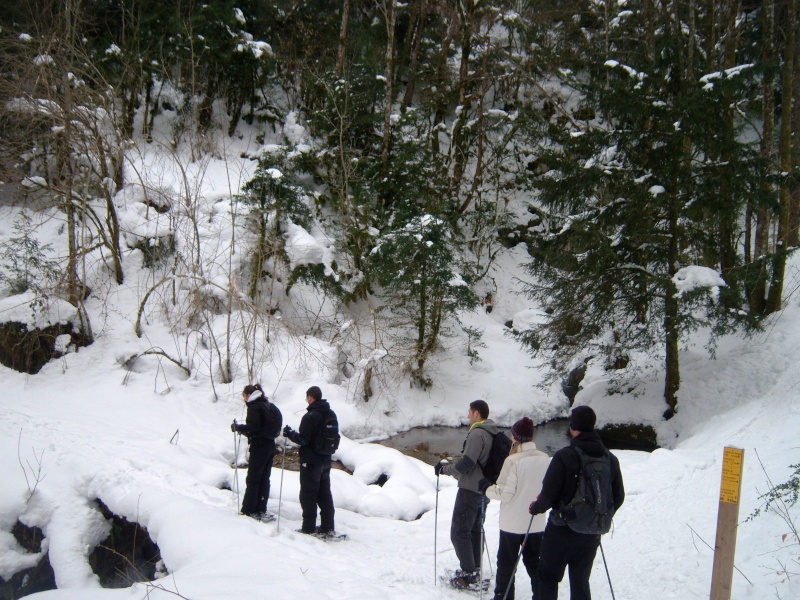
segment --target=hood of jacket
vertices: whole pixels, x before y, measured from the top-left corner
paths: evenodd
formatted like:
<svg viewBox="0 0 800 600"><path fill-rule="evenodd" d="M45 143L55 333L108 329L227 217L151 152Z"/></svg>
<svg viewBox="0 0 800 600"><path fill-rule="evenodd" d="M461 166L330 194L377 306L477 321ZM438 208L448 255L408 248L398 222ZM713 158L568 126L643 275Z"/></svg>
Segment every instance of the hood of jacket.
<svg viewBox="0 0 800 600"><path fill-rule="evenodd" d="M587 455L597 457L602 456L605 449L605 447L599 435L595 430L591 432L581 432L571 440L570 445L580 447Z"/></svg>
<svg viewBox="0 0 800 600"><path fill-rule="evenodd" d="M308 412L317 411L321 411L325 412L330 410L330 406L327 400L323 398L324 399L316 400L308 405L307 410Z"/></svg>

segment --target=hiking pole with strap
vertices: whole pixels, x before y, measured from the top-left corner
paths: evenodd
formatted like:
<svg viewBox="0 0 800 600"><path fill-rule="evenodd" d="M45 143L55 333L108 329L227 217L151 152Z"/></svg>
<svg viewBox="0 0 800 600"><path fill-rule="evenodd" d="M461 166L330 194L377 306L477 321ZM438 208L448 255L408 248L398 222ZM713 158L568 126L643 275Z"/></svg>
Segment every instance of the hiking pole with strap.
<svg viewBox="0 0 800 600"><path fill-rule="evenodd" d="M511 587L513 583L520 559L524 550L534 518L533 514L530 519L529 524L524 537L521 544L511 575L504 594L502 600L506 600L508 596Z"/></svg>
<svg viewBox="0 0 800 600"><path fill-rule="evenodd" d="M237 497L237 514L240 509L239 490L238 469L238 457L239 447L237 443L237 433L238 432L234 431L234 449L235 453L234 460L235 480L235 484ZM234 419L234 425L237 423Z"/></svg>
<svg viewBox="0 0 800 600"><path fill-rule="evenodd" d="M493 577L494 575L492 563L492 559L491 555L485 535L485 531L483 531L483 546L486 553L489 565L490 571L490 577Z"/></svg>
<svg viewBox="0 0 800 600"><path fill-rule="evenodd" d="M599 544L604 565L608 580L611 592L612 600L615 600L615 597L606 560L601 540Z"/></svg>
<svg viewBox="0 0 800 600"><path fill-rule="evenodd" d="M276 532L280 531L281 506L282 498L282 491L284 475L285 456L287 444L287 440L284 436L284 441L283 445L281 467L281 474L279 490L279 501L277 517L277 521Z"/></svg>
<svg viewBox="0 0 800 600"><path fill-rule="evenodd" d="M484 590L482 572L482 563L483 551L481 547L478 569L478 583L480 590L480 599L483 600L483 594ZM486 496L482 494L481 499L481 546L485 543L484 527L483 526L485 515L485 502Z"/></svg>
<svg viewBox="0 0 800 600"><path fill-rule="evenodd" d="M436 490L435 513L434 536L434 577L435 575L434 583L436 586L437 576L437 554L438 520L439 487L439 475L437 472L436 481Z"/></svg>

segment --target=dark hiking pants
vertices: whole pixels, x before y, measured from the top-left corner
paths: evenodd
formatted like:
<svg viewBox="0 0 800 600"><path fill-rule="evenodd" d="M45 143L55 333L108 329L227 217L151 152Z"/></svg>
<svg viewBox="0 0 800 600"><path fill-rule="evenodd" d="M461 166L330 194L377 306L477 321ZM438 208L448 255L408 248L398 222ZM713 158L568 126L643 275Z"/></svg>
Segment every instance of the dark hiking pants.
<svg viewBox="0 0 800 600"><path fill-rule="evenodd" d="M328 460L319 462L306 462L301 464L300 473L300 489L299 498L302 510L302 531L311 532L316 528L317 508L319 506L321 529L334 531L334 505L331 491L330 480L331 462Z"/></svg>
<svg viewBox="0 0 800 600"><path fill-rule="evenodd" d="M246 489L242 503L241 512L248 515L262 512L266 512L270 489L270 476L276 448L274 444L250 446L249 464L246 479Z"/></svg>
<svg viewBox="0 0 800 600"><path fill-rule="evenodd" d="M481 532L482 528L481 515L485 516L485 506L488 505L489 500L479 493L459 488L456 497L451 524L450 538L460 563L461 571L472 572L477 571L480 564L482 550L481 546L482 542ZM482 500L484 504L482 511Z"/></svg>
<svg viewBox="0 0 800 600"><path fill-rule="evenodd" d="M565 570L569 566L570 600L591 600L589 580L593 563L600 541L600 536L575 533L567 526L556 526L548 521L541 544L538 570L539 582L538 594L536 600L557 600L558 592L558 585L563 578Z"/></svg>
<svg viewBox="0 0 800 600"><path fill-rule="evenodd" d="M496 575L495 600L502 600L510 581L511 585L508 591L507 600L515 600L515 589L512 574L522 542L525 538L524 534L511 533L500 530L499 544L497 556L497 571ZM521 560L531 580L532 600L538 600L537 592L539 555L543 532L529 534L522 552Z"/></svg>

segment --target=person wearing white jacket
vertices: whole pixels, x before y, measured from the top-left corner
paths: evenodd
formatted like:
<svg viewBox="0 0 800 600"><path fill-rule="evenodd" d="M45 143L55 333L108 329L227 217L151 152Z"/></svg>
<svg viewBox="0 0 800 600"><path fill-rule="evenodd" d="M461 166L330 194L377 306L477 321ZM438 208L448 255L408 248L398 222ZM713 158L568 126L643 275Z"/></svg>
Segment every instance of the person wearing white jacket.
<svg viewBox="0 0 800 600"><path fill-rule="evenodd" d="M525 540L521 559L531 579L532 600L536 600L537 574L540 546L546 522L546 514L536 515L532 522L528 509L531 498L536 498L541 491L543 478L550 461L548 455L537 449L533 441L534 427L530 419L525 417L512 425L512 450L504 463L496 484L487 488L485 493L489 498L501 501L499 521L500 534L497 561L496 585L494 595L495 600L514 600L514 584L512 577L517 556ZM529 535L525 541L526 531Z"/></svg>

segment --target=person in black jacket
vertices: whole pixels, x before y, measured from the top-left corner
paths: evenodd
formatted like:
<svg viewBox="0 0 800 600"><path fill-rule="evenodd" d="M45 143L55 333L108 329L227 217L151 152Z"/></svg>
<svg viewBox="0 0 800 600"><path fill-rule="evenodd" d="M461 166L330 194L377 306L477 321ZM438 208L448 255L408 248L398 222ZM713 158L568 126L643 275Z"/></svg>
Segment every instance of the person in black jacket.
<svg viewBox="0 0 800 600"><path fill-rule="evenodd" d="M244 434L248 438L250 455L246 481L246 489L241 508L241 514L260 520L271 520L267 510L270 487L270 477L274 456L276 452L275 438L280 435L282 423L282 414L275 404L269 402L260 385L245 385L242 395L247 407L246 420L245 424L234 422L231 426L232 431Z"/></svg>
<svg viewBox="0 0 800 600"><path fill-rule="evenodd" d="M569 566L570 600L591 600L589 580L593 563L600 541L600 535L578 533L572 530L560 515L560 510L572 500L576 492L581 463L578 453L573 448L577 446L589 456L597 457L603 455L605 448L598 434L594 429L597 417L589 406L579 406L572 410L569 423L569 432L572 437L570 445L555 453L544 476L541 493L529 508L530 514L542 514L552 507L541 544L538 572L539 584L536 600L557 600L559 583L563 578L565 570ZM623 504L625 495L622 477L618 459L610 453L612 499L615 511Z"/></svg>
<svg viewBox="0 0 800 600"><path fill-rule="evenodd" d="M300 421L299 431L294 431L287 425L282 432L285 437L299 446L300 470L300 486L299 499L302 510L302 527L299 532L309 534L334 535L334 506L330 482L331 456L314 452L314 442L321 434L326 421L332 418L336 418L327 400L322 398L322 393L320 387L312 386L306 391L307 411ZM320 513L320 528L316 529L317 507Z"/></svg>

